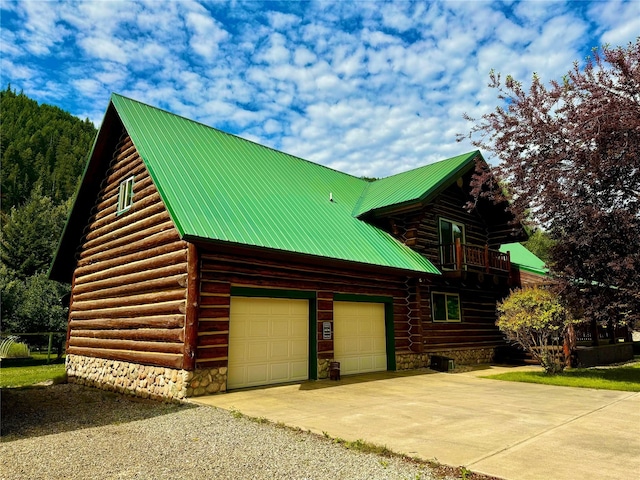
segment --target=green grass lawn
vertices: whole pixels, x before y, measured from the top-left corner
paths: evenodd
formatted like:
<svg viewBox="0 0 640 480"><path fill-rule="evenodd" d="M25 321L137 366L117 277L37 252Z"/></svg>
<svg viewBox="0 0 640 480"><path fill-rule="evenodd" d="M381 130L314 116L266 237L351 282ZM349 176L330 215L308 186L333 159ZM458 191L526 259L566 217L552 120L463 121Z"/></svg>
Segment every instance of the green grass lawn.
<svg viewBox="0 0 640 480"><path fill-rule="evenodd" d="M64 359L57 360L54 354L52 357L51 364L47 364L47 354L33 354L31 358L25 359L3 359L0 363L0 388L28 386L43 382L51 381L54 383L59 383L65 381L66 377L65 370Z"/></svg>
<svg viewBox="0 0 640 480"><path fill-rule="evenodd" d="M554 375L548 375L542 371L511 372L483 377L492 379L562 386L627 391L640 392L640 361L633 364L613 367L596 367L565 370L562 374Z"/></svg>

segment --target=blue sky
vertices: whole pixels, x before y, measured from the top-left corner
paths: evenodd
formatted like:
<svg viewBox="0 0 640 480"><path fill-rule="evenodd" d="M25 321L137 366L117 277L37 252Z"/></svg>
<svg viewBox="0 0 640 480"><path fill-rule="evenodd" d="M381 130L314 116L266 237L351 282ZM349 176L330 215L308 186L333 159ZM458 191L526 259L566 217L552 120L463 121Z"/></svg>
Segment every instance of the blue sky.
<svg viewBox="0 0 640 480"><path fill-rule="evenodd" d="M472 150L470 143L456 143L456 134L467 132L470 126L461 115L478 116L495 108L499 101L487 86L491 68L527 82L536 71L545 82L562 77L576 61L583 61L592 48L603 44L625 45L640 35L640 1L465 1L249 2L159 1L1 1L0 80L40 102L52 104L99 125L112 91L287 152L355 175L384 176Z"/></svg>

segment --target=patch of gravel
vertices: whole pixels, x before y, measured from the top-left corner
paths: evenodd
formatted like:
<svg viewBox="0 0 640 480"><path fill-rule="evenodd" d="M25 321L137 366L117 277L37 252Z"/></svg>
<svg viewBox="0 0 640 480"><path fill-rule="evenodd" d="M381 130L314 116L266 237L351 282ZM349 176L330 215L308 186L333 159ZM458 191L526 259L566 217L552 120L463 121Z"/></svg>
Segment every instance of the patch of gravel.
<svg viewBox="0 0 640 480"><path fill-rule="evenodd" d="M442 479L459 478L456 470L416 462L397 456L386 457L351 450L321 436L243 417L233 412L189 404L166 404L134 398L74 384L63 384L37 388L2 390L2 415L0 453L0 480L45 478L68 479L160 479L205 478L228 479Z"/></svg>

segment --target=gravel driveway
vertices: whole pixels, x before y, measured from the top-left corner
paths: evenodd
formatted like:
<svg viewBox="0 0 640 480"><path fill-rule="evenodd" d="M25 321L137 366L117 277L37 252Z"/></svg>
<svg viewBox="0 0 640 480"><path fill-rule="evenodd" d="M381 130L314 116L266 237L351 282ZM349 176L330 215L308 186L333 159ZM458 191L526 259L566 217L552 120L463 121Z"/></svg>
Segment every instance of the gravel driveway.
<svg viewBox="0 0 640 480"><path fill-rule="evenodd" d="M59 479L180 479L184 478L255 479L451 479L456 472L443 466L436 473L428 465L415 463L398 457L386 457L349 450L329 439L246 418L224 410L187 404L165 404L137 399L74 384L64 384L40 388L2 390L2 436L0 446L0 479L54 478Z"/></svg>

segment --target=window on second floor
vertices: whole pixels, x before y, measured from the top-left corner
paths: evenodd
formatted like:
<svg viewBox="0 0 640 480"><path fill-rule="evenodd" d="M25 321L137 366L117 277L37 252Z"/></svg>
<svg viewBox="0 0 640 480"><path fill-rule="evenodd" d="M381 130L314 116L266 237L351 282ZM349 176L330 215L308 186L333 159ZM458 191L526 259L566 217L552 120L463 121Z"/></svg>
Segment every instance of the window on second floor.
<svg viewBox="0 0 640 480"><path fill-rule="evenodd" d="M456 263L455 248L456 239L459 239L461 244L465 244L465 229L464 224L440 218L439 223L440 257L441 263L444 268L455 268Z"/></svg>
<svg viewBox="0 0 640 480"><path fill-rule="evenodd" d="M121 214L127 210L132 206L133 200L133 193L134 177L132 176L124 180L120 183L119 190L118 203L117 214Z"/></svg>

